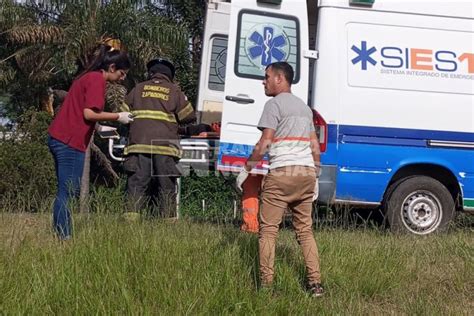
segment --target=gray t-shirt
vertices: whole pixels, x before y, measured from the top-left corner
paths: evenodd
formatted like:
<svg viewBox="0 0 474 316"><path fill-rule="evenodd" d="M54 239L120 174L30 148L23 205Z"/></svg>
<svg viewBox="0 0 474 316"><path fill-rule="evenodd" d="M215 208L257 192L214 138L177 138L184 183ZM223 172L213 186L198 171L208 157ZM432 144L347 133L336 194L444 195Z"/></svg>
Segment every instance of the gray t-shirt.
<svg viewBox="0 0 474 316"><path fill-rule="evenodd" d="M258 129L270 128L276 130L273 142L269 148L270 169L274 169L279 167L295 165L309 166L314 167L314 163L310 146L310 132L314 131L313 118L311 109L299 98L290 93L281 93L269 100L265 105L262 115L258 124Z"/></svg>

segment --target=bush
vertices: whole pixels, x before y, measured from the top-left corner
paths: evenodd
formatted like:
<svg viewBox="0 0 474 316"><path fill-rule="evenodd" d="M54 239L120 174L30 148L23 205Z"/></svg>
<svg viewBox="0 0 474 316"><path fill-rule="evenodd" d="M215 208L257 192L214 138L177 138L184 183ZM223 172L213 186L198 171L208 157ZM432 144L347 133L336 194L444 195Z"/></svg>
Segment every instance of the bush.
<svg viewBox="0 0 474 316"><path fill-rule="evenodd" d="M53 159L47 146L47 129L52 118L45 112L37 112L31 111L24 115L19 122L16 130L12 132L11 136L0 138L0 209L4 210L33 212L38 211L49 211L55 193L56 179ZM191 175L182 178L181 199L180 211L183 216L203 220L222 221L227 222L233 220L234 201L240 206L240 197L232 188L233 178L213 174L206 176ZM106 188L97 184L91 187L91 197L100 196L99 203L91 201L91 211L100 213L104 205L113 204L117 212L123 212L126 199L124 195L125 181L119 181L118 185L110 188Z"/></svg>
<svg viewBox="0 0 474 316"><path fill-rule="evenodd" d="M7 200L36 201L40 201L52 196L55 190L56 180L53 160L47 146L47 129L51 119L48 113L44 112L27 112L20 120L16 128L8 137L4 136L0 141L0 171L1 175L0 180L0 203L4 204ZM35 211L39 207L31 204L32 209L26 211Z"/></svg>
<svg viewBox="0 0 474 316"><path fill-rule="evenodd" d="M197 219L230 222L233 218L234 201L236 201L236 206L240 206L240 195L233 190L233 186L234 178L225 177L221 174L217 175L213 174L205 176L199 176L192 173L190 176L182 178L181 199L180 211L183 216Z"/></svg>

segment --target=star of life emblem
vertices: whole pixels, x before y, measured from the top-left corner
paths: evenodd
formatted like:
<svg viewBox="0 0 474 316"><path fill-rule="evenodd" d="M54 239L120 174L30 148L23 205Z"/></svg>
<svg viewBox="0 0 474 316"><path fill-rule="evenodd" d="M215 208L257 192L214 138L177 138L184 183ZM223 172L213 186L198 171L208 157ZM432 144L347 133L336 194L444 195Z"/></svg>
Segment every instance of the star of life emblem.
<svg viewBox="0 0 474 316"><path fill-rule="evenodd" d="M285 61L288 59L289 51L289 41L287 36L282 29L275 25L261 24L253 27L249 32L250 36L246 37L246 52L249 59L254 65L260 68L264 68L274 62L281 61Z"/></svg>

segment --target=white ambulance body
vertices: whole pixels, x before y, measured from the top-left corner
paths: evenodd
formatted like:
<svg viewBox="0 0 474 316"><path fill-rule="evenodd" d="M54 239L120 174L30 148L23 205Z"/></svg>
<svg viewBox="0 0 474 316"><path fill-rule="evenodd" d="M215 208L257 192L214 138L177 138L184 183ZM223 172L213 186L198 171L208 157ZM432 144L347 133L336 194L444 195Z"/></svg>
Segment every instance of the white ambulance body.
<svg viewBox="0 0 474 316"><path fill-rule="evenodd" d="M217 167L223 171L238 172L260 136L260 132L256 127L266 101L262 83L265 67L272 62L287 61L296 69L292 92L312 106L320 133L323 170L320 180L320 203L337 203L376 207L382 206L393 228L424 235L445 228L457 210L474 211L474 3L469 0L408 1L396 0L232 0L232 2L209 1L206 22L198 106L204 122L219 119L222 111L222 126ZM264 161L255 172L266 173Z"/></svg>

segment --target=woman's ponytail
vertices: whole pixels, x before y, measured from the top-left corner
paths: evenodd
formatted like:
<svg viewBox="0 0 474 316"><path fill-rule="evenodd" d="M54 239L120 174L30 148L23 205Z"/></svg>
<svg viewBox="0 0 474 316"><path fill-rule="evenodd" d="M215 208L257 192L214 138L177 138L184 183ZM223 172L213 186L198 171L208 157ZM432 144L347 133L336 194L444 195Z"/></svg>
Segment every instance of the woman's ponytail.
<svg viewBox="0 0 474 316"><path fill-rule="evenodd" d="M127 53L123 51L114 49L112 46L101 44L96 51L92 60L87 66L84 71L84 73L101 70L107 71L110 65L114 64L117 70L121 70L119 69L125 70L130 69L131 65L129 58Z"/></svg>

